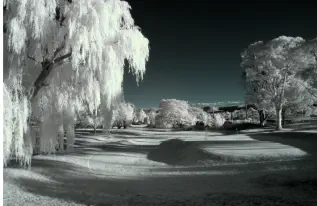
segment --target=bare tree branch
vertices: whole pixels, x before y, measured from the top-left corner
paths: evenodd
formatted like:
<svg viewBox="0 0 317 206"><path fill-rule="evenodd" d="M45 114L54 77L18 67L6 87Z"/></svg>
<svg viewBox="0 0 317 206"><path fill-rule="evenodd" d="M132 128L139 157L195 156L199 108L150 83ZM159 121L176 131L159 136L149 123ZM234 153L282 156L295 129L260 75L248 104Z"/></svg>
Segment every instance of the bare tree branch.
<svg viewBox="0 0 317 206"><path fill-rule="evenodd" d="M53 58L51 59L55 59L55 58L58 54L58 53L64 49L65 47L65 42L63 42L61 46L58 47L55 51L53 55Z"/></svg>
<svg viewBox="0 0 317 206"><path fill-rule="evenodd" d="M27 57L32 60L39 64L39 63L38 60L37 62L35 58L29 55Z"/></svg>
<svg viewBox="0 0 317 206"><path fill-rule="evenodd" d="M63 63L61 62L66 59L71 57L72 53L72 51L70 51L70 52L64 55L52 60L48 59L46 59L41 62L42 68L42 70L40 74L37 78L32 89L33 89L33 92L31 92L29 97L30 99L31 100L35 98L40 89L44 86L48 86L48 83L47 85L46 80L49 75L54 68L59 65ZM57 51L56 49L55 53ZM61 48L60 46L59 48Z"/></svg>
<svg viewBox="0 0 317 206"><path fill-rule="evenodd" d="M70 52L57 58L53 60L53 63L57 63L67 58L71 57L72 53L72 51L70 51Z"/></svg>
<svg viewBox="0 0 317 206"><path fill-rule="evenodd" d="M316 94L311 90L313 89L311 89L303 84L303 85L308 92L313 96L316 98L317 98L317 94Z"/></svg>

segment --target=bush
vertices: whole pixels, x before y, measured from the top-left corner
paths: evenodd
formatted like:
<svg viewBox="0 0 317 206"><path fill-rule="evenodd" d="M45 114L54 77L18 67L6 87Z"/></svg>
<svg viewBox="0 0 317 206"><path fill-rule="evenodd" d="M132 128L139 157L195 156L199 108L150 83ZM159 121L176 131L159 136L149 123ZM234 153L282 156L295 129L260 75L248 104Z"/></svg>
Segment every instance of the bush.
<svg viewBox="0 0 317 206"><path fill-rule="evenodd" d="M133 123L137 123L141 122L141 124L144 124L145 120L147 117L147 116L143 109L141 109L137 110L134 114L133 121Z"/></svg>
<svg viewBox="0 0 317 206"><path fill-rule="evenodd" d="M195 119L194 115L189 112L190 107L186 101L179 100L173 99L162 99L159 106L160 107L160 111L158 115L156 115L155 119L155 123L156 127L161 128L182 128L189 127L193 125L194 125Z"/></svg>
<svg viewBox="0 0 317 206"><path fill-rule="evenodd" d="M210 117L208 122L207 125L211 128L220 128L224 125L225 121L226 121L224 116L219 113L217 113L212 116L214 117Z"/></svg>
<svg viewBox="0 0 317 206"><path fill-rule="evenodd" d="M127 126L129 126L132 124L134 115L135 108L133 104L129 103L122 102L124 103L121 103L114 109L112 118L112 122L120 126L121 125L117 123L119 122L125 122L126 127ZM123 123L122 124L123 127Z"/></svg>
<svg viewBox="0 0 317 206"><path fill-rule="evenodd" d="M189 112L195 119L194 123L195 122L198 122L196 121L203 122L205 124L207 124L208 120L210 117L210 115L201 108L195 107L189 107L188 112L189 110Z"/></svg>
<svg viewBox="0 0 317 206"><path fill-rule="evenodd" d="M151 109L147 109L149 110L145 111L147 118L147 122L145 123L151 126L151 127L155 127L155 122L156 116L158 113L157 114L157 109L153 108Z"/></svg>

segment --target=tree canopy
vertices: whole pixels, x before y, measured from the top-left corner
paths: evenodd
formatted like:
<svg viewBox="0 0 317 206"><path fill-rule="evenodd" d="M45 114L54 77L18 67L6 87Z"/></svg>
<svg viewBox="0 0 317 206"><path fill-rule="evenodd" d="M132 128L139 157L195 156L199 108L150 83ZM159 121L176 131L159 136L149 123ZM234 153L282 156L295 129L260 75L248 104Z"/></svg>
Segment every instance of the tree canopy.
<svg viewBox="0 0 317 206"><path fill-rule="evenodd" d="M127 2L119 0L93 0L89 1L83 0L74 1L64 0L46 0L42 1L26 0L4 1L6 30L4 41L5 70L4 81L8 93L23 101L25 105L17 108L7 107L5 113L13 112L18 109L21 114L31 114L27 110L29 104L32 105L32 114L41 120L43 128L41 139L44 146L50 144L52 148L56 143L56 133L47 128L55 127L55 131L61 125L65 128L70 128L74 123L75 111L83 109L83 102L88 103L91 113L101 107L100 111L104 118L104 126L109 127L113 105L120 103L125 62L127 61L138 82L143 78L149 56L149 41L135 24L130 12L131 7ZM16 134L15 130L21 131L25 126L25 121L22 121L21 117L16 117L21 119L17 121L7 121L4 126L7 130L4 138L9 148L17 144L23 147L26 131ZM11 132L19 141L14 142L9 141ZM54 120L61 120L56 124Z"/></svg>
<svg viewBox="0 0 317 206"><path fill-rule="evenodd" d="M299 77L299 74L306 70L313 65L316 65L316 58L309 48L311 48L311 43L307 43L302 37L291 37L281 36L267 42L260 41L250 45L242 54L242 60L241 65L245 72L246 90L246 102L254 104L259 108L268 109L275 108L277 115L277 128L281 128L281 114L282 106L287 102L298 101L305 95L295 95L307 91L307 89L311 89L311 84L305 79Z"/></svg>

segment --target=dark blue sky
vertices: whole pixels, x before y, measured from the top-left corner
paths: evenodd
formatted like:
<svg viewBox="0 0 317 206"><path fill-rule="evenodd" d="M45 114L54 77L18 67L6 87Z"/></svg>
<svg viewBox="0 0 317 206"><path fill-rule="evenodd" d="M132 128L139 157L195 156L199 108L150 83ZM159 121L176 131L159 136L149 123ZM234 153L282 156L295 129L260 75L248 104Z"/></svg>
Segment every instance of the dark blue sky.
<svg viewBox="0 0 317 206"><path fill-rule="evenodd" d="M137 25L141 27L143 33L150 41L150 59L147 65L147 69L144 79L137 88L134 76L126 71L124 82L124 92L125 100L133 103L138 107L157 107L162 98L175 98L189 101L190 103L228 101L243 101L243 86L241 78L240 53L250 44L259 40L268 40L282 35L293 36L299 36L310 39L317 36L316 19L317 21L316 3L310 1L235 1L179 0L138 0L128 1L132 7L132 14Z"/></svg>

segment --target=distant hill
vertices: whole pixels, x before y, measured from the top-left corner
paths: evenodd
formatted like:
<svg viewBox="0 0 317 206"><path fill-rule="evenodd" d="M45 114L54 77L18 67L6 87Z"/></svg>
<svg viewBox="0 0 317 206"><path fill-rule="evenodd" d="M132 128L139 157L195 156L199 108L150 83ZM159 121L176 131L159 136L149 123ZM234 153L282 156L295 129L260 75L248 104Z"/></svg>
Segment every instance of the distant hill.
<svg viewBox="0 0 317 206"><path fill-rule="evenodd" d="M244 102L234 101L228 101L226 102L219 102L203 103L194 103L190 104L191 106L196 107L204 107L208 106L213 107L220 107L237 106L244 105Z"/></svg>

